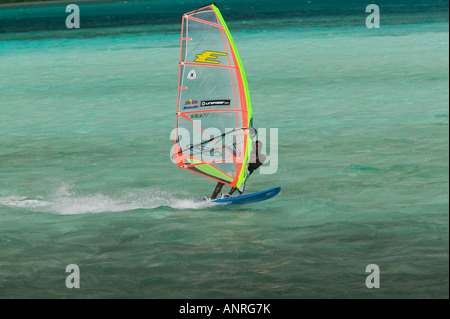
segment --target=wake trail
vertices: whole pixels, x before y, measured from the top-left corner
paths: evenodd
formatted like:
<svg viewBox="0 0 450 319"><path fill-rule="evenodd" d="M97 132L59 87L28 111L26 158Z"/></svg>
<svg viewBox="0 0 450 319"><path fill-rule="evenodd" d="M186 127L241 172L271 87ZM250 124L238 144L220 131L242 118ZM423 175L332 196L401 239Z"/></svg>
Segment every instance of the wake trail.
<svg viewBox="0 0 450 319"><path fill-rule="evenodd" d="M51 194L34 198L29 198L25 196L12 196L0 197L0 206L27 209L36 212L44 212L61 214L65 215L76 214L113 212L121 212L142 209L156 209L160 207L169 207L175 209L201 209L210 206L211 204L192 199L181 199L168 192L157 189L150 189L134 191L119 195L106 195L101 193L81 196L71 191L71 187L67 185L63 185Z"/></svg>

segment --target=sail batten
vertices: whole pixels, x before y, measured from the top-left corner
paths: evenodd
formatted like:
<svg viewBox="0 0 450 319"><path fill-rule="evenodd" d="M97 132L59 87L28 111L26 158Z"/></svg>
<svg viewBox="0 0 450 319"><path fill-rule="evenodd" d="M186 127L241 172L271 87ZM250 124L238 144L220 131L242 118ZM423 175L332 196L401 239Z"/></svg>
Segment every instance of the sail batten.
<svg viewBox="0 0 450 319"><path fill-rule="evenodd" d="M245 181L249 154L251 150L251 138L249 131L251 125L252 111L246 77L235 45L224 20L218 9L214 4L183 14L181 28L177 105L176 120L176 138L172 157L177 165L183 168L234 187L238 187Z"/></svg>

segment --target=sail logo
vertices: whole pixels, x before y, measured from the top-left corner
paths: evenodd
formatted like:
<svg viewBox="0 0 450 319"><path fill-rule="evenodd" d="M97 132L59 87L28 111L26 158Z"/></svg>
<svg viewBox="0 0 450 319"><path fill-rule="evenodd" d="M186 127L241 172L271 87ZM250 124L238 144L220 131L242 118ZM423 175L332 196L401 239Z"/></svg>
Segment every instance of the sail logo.
<svg viewBox="0 0 450 319"><path fill-rule="evenodd" d="M194 100L190 99L191 100L186 101L184 105L183 110L192 109L198 108L198 100Z"/></svg>
<svg viewBox="0 0 450 319"><path fill-rule="evenodd" d="M185 105L191 105L198 104L198 102L199 101L195 100L190 99L190 100L185 102Z"/></svg>
<svg viewBox="0 0 450 319"><path fill-rule="evenodd" d="M190 118L194 119L193 118L201 119L199 118L205 118L209 116L209 113L194 113L196 114L192 114L191 113Z"/></svg>
<svg viewBox="0 0 450 319"><path fill-rule="evenodd" d="M189 80L193 80L196 79L196 72L193 68L188 74L187 77Z"/></svg>
<svg viewBox="0 0 450 319"><path fill-rule="evenodd" d="M198 62L215 64L219 64L220 62L221 61L213 60L218 58L218 56L226 56L227 54L225 53L212 51L206 50L201 54L197 54L196 57L197 57L194 61L194 62Z"/></svg>
<svg viewBox="0 0 450 319"><path fill-rule="evenodd" d="M201 107L219 106L226 106L230 105L231 100L209 100L207 101L201 101Z"/></svg>

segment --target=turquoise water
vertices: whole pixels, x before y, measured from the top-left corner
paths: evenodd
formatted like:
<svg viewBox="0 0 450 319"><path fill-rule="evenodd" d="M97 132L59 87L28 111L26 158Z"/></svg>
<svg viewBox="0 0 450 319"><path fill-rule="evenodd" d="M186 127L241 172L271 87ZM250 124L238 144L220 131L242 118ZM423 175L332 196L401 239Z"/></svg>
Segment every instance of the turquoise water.
<svg viewBox="0 0 450 319"><path fill-rule="evenodd" d="M401 14L394 12L383 20L380 29L367 29L364 8L360 16L319 14L305 18L281 15L269 19L262 14L230 21L229 26L241 56L248 78L257 128L278 128L278 168L275 174L253 174L245 190L250 193L281 185L281 194L269 201L249 206L213 207L199 199L211 193L216 183L179 168L170 161L171 134L175 121L179 44L179 16L152 24L88 28L79 29L23 30L0 33L0 298L448 298L449 198L449 117L448 12L433 11L424 17L418 10ZM80 289L66 289L66 265L77 264L80 269ZM368 289L365 284L369 263L380 267L380 289ZM18 15L17 8L0 11L0 18ZM177 12L194 10L187 1ZM232 9L223 10L225 20Z"/></svg>

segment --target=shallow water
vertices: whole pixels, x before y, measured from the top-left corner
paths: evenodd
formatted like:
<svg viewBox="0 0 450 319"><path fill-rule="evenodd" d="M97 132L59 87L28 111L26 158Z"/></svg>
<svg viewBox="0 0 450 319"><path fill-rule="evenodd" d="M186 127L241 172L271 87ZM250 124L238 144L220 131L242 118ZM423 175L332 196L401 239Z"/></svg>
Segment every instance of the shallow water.
<svg viewBox="0 0 450 319"><path fill-rule="evenodd" d="M448 298L448 150L448 12L436 9L419 19L417 11L388 15L379 29L366 29L363 9L359 25L357 15L329 16L320 5L316 14L299 21L296 15L267 18L262 11L244 20L231 20L229 25L247 73L254 110L255 128L278 128L277 144L266 150L268 155L278 153L266 166L278 164L276 174L253 174L245 191L254 192L280 185L283 191L275 198L262 204L217 207L200 201L200 197L211 194L216 182L180 169L169 160L170 134L175 122L180 16L152 24L66 30L23 30L0 33L0 296L4 298L111 298ZM66 265L77 264L80 268L81 289L66 289ZM380 289L367 289L365 267L376 263L380 269ZM0 18L17 14L16 9L0 10ZM191 11L197 6L188 2L177 11ZM236 9L231 5L222 12L225 18Z"/></svg>

